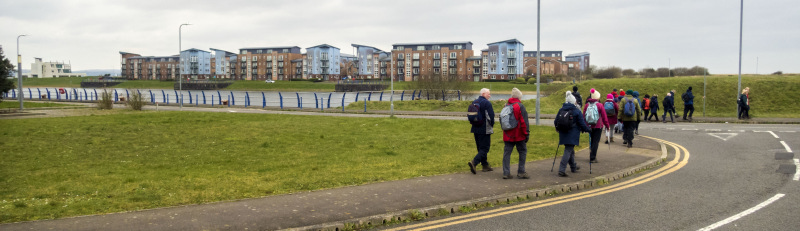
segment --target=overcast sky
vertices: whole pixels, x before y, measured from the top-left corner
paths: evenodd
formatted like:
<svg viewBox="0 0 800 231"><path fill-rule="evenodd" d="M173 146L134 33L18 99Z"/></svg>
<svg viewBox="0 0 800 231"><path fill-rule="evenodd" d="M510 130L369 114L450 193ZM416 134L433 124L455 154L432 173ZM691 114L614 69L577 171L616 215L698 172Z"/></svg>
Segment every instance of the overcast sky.
<svg viewBox="0 0 800 231"><path fill-rule="evenodd" d="M489 43L514 38L523 42L527 51L536 51L536 1L468 0L409 0L391 1L369 0L331 0L317 1L295 0L263 1L228 0L223 1L145 0L129 1L75 0L42 1L38 0L0 0L0 42L7 57L14 62L17 35L29 34L20 41L24 69L29 69L34 57L40 57L47 61L70 61L74 70L99 69L120 69L119 50L149 56L173 55L178 53L178 28L181 23L192 23L189 27L184 26L182 48L221 49L238 53L238 49L248 47L295 46L305 48L321 44L329 44L340 48L342 53L353 54L352 43L369 45L388 51L394 43L471 41L476 54ZM581 52L591 52L591 65L640 69L646 67L690 67L696 65L707 67L712 74L738 74L739 16L740 0L665 0L661 1L615 0L547 1L541 2L541 50L563 50L564 55ZM800 73L800 0L749 1L745 1L742 72L766 74L780 70L786 73Z"/></svg>

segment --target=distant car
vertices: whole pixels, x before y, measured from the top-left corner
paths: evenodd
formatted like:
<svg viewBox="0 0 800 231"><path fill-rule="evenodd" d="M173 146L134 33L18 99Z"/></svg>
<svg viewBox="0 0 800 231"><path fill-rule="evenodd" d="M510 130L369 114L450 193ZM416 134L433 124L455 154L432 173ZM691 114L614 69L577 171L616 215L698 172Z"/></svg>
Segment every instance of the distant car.
<svg viewBox="0 0 800 231"><path fill-rule="evenodd" d="M266 82L264 83L275 83L275 81L273 80L268 79L264 81Z"/></svg>

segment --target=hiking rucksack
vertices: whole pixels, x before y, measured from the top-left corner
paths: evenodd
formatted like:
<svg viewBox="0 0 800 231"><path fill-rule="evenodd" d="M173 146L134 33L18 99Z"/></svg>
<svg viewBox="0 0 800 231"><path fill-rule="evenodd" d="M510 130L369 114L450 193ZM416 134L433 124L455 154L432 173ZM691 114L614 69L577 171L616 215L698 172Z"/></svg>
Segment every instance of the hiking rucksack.
<svg viewBox="0 0 800 231"><path fill-rule="evenodd" d="M650 99L645 98L644 101L644 108L642 109L646 110L649 110L650 108Z"/></svg>
<svg viewBox="0 0 800 231"><path fill-rule="evenodd" d="M605 102L604 107L607 115L610 116L614 116L616 115L616 111L614 107L614 103L612 102Z"/></svg>
<svg viewBox="0 0 800 231"><path fill-rule="evenodd" d="M649 109L650 108L656 108L658 106L657 101L653 100L651 100L650 105Z"/></svg>
<svg viewBox="0 0 800 231"><path fill-rule="evenodd" d="M636 114L636 110L635 106L636 106L633 99L627 99L624 108L624 114L627 116L633 116Z"/></svg>
<svg viewBox="0 0 800 231"><path fill-rule="evenodd" d="M559 110L555 120L555 129L559 132L569 132L572 128L573 127L574 119L572 115L570 110L566 110L562 108L562 109Z"/></svg>
<svg viewBox="0 0 800 231"><path fill-rule="evenodd" d="M682 95L682 101L687 102L689 100L688 97L688 92L684 92Z"/></svg>
<svg viewBox="0 0 800 231"><path fill-rule="evenodd" d="M596 103L591 103L593 104L588 104L587 107L585 115L585 119L588 125L596 125L599 119L599 116L598 107Z"/></svg>
<svg viewBox="0 0 800 231"><path fill-rule="evenodd" d="M468 112L467 116L470 123L474 126L482 126L484 123L483 115L479 113L480 111L480 107L479 102L476 100L470 104L468 108Z"/></svg>
<svg viewBox="0 0 800 231"><path fill-rule="evenodd" d="M518 123L518 122L514 116L514 112L513 105L518 103L513 103L515 104L509 104L503 107L503 108L500 113L500 121L502 130L506 131L511 130L517 127Z"/></svg>

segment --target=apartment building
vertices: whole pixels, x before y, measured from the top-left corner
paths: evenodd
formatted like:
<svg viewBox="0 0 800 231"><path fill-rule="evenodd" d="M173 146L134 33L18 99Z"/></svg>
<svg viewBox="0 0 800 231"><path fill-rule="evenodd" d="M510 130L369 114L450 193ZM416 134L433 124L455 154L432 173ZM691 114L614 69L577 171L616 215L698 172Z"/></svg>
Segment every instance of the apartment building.
<svg viewBox="0 0 800 231"><path fill-rule="evenodd" d="M157 80L176 79L180 72L178 60L179 56L142 56L138 54L125 52L120 51L121 59L121 77L131 80L136 80L140 79L147 80Z"/></svg>
<svg viewBox="0 0 800 231"><path fill-rule="evenodd" d="M381 78L380 70L381 70L380 64L380 60L388 57L392 54L383 51L377 48L370 46L355 44L350 44L356 48L357 65L357 79L377 79Z"/></svg>
<svg viewBox="0 0 800 231"><path fill-rule="evenodd" d="M233 74L231 67L231 63L235 63L237 59L237 54L232 52L227 51L213 48L209 49L214 52L211 63L212 65L212 78L219 79L231 79Z"/></svg>
<svg viewBox="0 0 800 231"><path fill-rule="evenodd" d="M392 62L395 64L391 72L396 73L396 81L412 81L423 80L427 78L440 77L445 76L449 78L454 78L467 81L472 80L472 74L473 70L472 66L467 64L467 58L473 57L472 43L468 41L463 42L423 43L405 43L393 44L392 55Z"/></svg>
<svg viewBox="0 0 800 231"><path fill-rule="evenodd" d="M30 73L25 77L40 78L67 77L81 77L86 76L86 73L72 73L71 63L57 62L42 62L42 58L34 58L34 61L31 65Z"/></svg>
<svg viewBox="0 0 800 231"><path fill-rule="evenodd" d="M235 68L231 68L235 74L234 75L236 80L287 80L296 77L296 68L292 66L291 60L302 59L301 48L297 46L284 46L282 47L269 47L241 48L240 50Z"/></svg>
<svg viewBox="0 0 800 231"><path fill-rule="evenodd" d="M210 78L212 74L211 71L212 70L211 59L212 57L210 52L194 48L191 48L180 52L180 61L179 65L181 78L186 79L206 79Z"/></svg>
<svg viewBox="0 0 800 231"><path fill-rule="evenodd" d="M340 72L342 77L345 78L343 77L357 78L358 72L357 61L357 57L354 55L342 53L340 55Z"/></svg>
<svg viewBox="0 0 800 231"><path fill-rule="evenodd" d="M523 57L519 57L523 51L524 46L521 42L515 39L511 39L509 40L501 41L487 44L488 46L486 57L488 70L486 71L489 78L492 79L511 80L516 79L517 76L523 75Z"/></svg>
<svg viewBox="0 0 800 231"><path fill-rule="evenodd" d="M322 44L315 46L306 48L306 54L305 58L308 72L307 77L310 78L320 78L327 81L330 80L336 80L340 79L340 49L336 47L326 44Z"/></svg>
<svg viewBox="0 0 800 231"><path fill-rule="evenodd" d="M577 53L568 55L566 56L565 61L572 62L577 62L578 64L578 69L581 71L586 70L590 65L590 53L586 52L580 52L582 53Z"/></svg>

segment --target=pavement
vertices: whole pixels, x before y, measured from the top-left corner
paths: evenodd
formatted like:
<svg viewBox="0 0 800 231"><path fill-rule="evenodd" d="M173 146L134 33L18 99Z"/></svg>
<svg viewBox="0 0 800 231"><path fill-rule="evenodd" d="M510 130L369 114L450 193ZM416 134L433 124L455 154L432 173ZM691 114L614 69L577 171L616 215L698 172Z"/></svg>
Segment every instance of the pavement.
<svg viewBox="0 0 800 231"><path fill-rule="evenodd" d="M458 213L461 206L481 206L492 205L521 198L541 198L549 195L599 186L597 182L610 182L658 165L666 154L660 143L638 136L632 149L626 148L621 143L621 136L611 145L601 144L598 154L599 163L593 164L589 174L588 149L576 151L576 160L583 169L566 177L557 177L557 170L551 173L552 159L528 162L525 167L532 179L502 179L502 163L493 163L494 171L471 174L466 163L475 153L464 154L464 171L459 173L424 177L395 181L241 200L98 215L14 223L0 225L0 230L223 230L278 230L282 229L299 230L341 230L351 224L376 225L394 221L409 219L411 212L419 212L429 217ZM273 111L258 109L184 107L183 110L202 111L257 113L307 114L319 112L284 111ZM435 114L444 119L464 119L462 114L436 113L402 112L412 118ZM336 113L322 113L327 115L362 117L383 115ZM178 110L178 107L162 107L158 110ZM512 164L512 173L516 173L516 165ZM563 146L558 152L559 156L563 153ZM511 159L517 158L514 152ZM155 108L147 106L148 111Z"/></svg>

